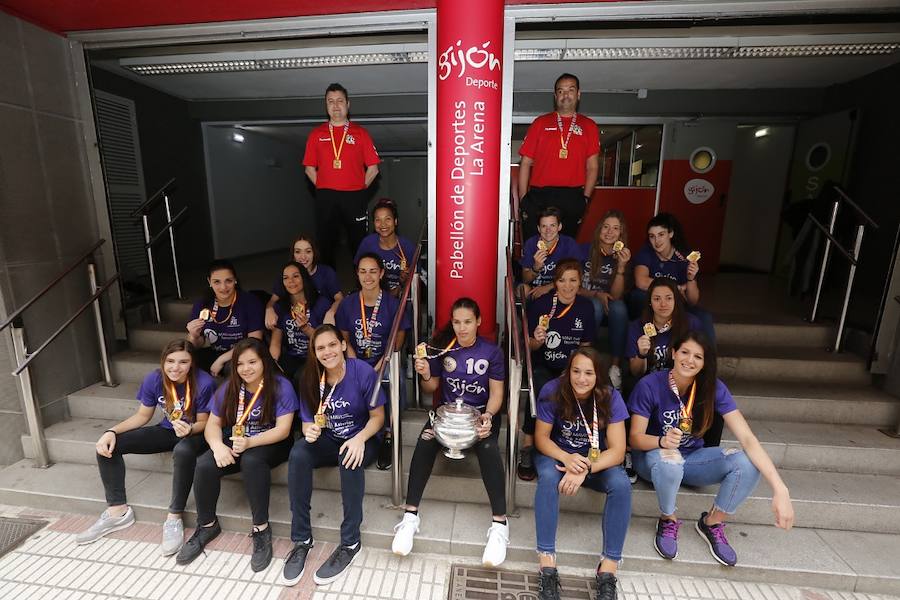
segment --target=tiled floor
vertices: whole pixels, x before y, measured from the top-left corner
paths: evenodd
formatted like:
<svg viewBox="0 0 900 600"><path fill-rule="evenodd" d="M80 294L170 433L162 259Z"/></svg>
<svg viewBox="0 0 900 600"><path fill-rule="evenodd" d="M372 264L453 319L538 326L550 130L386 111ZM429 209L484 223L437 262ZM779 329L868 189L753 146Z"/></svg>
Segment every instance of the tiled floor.
<svg viewBox="0 0 900 600"><path fill-rule="evenodd" d="M333 543L318 543L310 556L311 566L298 585L289 589L277 584L283 558L289 547L288 539L276 538L274 562L267 570L254 574L249 568L249 539L243 535L226 532L211 544L206 555L184 568L175 566L174 559L160 557L157 549L162 528L157 524L141 523L88 546L75 546L72 534L89 525L93 518L73 514L40 512L27 509L0 507L1 515L46 518L50 524L0 560L0 599L32 600L50 598L54 600L133 599L148 600L191 599L292 600L407 599L440 600L448 597L450 565L472 560L444 555L421 555L400 559L385 550L366 549L344 579L316 589L311 574L333 549ZM726 580L628 572L624 569L620 578L621 600L888 600L892 597L819 590L802 587L731 582ZM506 568L532 569L534 565L508 564ZM589 571L567 570L572 575L589 576Z"/></svg>

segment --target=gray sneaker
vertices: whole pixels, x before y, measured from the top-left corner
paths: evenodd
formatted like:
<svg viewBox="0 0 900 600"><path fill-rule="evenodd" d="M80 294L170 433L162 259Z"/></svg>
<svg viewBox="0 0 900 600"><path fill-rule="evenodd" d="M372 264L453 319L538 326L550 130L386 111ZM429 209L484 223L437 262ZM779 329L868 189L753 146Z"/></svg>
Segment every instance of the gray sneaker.
<svg viewBox="0 0 900 600"><path fill-rule="evenodd" d="M168 519L164 522L161 547L161 556L169 556L175 554L180 550L184 542L184 530L182 518Z"/></svg>
<svg viewBox="0 0 900 600"><path fill-rule="evenodd" d="M87 529L76 535L76 544L81 545L91 543L110 533L124 529L135 523L135 517L132 508L129 506L124 514L119 517L111 517L106 510L103 512L98 520Z"/></svg>

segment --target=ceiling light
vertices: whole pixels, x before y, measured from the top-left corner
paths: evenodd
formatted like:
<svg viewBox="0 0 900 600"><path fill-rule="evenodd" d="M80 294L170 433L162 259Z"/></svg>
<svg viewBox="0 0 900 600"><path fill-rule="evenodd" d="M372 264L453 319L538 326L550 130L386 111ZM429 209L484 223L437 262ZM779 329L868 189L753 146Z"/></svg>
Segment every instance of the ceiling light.
<svg viewBox="0 0 900 600"><path fill-rule="evenodd" d="M761 138L766 136L769 135L770 131L768 127L761 127L756 130L754 134L756 138Z"/></svg>
<svg viewBox="0 0 900 600"><path fill-rule="evenodd" d="M232 140L238 143L242 143L245 141L245 137L242 133L236 132L235 131L232 135Z"/></svg>
<svg viewBox="0 0 900 600"><path fill-rule="evenodd" d="M847 43L841 44L803 45L785 46L750 46L737 48L734 55L735 58L780 58L803 57L848 56L882 55L894 53L900 48L900 43Z"/></svg>

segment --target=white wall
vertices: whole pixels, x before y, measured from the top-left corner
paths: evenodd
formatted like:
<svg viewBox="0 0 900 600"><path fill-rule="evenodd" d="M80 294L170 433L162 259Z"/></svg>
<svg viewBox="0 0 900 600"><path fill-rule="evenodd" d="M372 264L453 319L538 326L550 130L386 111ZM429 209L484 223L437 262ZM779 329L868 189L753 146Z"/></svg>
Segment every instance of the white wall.
<svg viewBox="0 0 900 600"><path fill-rule="evenodd" d="M756 127L739 128L735 142L731 181L728 196L721 251L721 264L767 272L771 270L780 223L781 208L792 155L795 130L793 125L769 126L769 135L759 138L755 137Z"/></svg>
<svg viewBox="0 0 900 600"><path fill-rule="evenodd" d="M245 138L244 143L237 143L232 138L235 128L223 126L203 125L213 242L216 256L225 258L285 249L297 234L315 232L315 218L313 202L302 166L302 148L246 130L241 131Z"/></svg>

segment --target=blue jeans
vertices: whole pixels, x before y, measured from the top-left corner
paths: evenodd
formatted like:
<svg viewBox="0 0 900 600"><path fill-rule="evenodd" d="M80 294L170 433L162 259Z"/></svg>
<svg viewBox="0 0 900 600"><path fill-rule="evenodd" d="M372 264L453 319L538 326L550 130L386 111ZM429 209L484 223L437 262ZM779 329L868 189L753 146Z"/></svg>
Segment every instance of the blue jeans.
<svg viewBox="0 0 900 600"><path fill-rule="evenodd" d="M605 309L602 302L599 298L591 297L590 299L594 307L595 322L599 330L600 325L605 321L608 321L610 350L613 357L622 358L625 356L625 348L626 344L628 321L628 311L624 300L610 300L608 314Z"/></svg>
<svg viewBox="0 0 900 600"><path fill-rule="evenodd" d="M686 453L677 452L673 458L663 458L659 448L647 452L632 450L633 466L641 478L652 483L656 491L660 512L666 515L676 514L676 496L682 483L691 486L704 486L720 484L714 503L714 507L728 514L734 514L742 502L751 494L760 480L760 473L743 451L719 447L705 447Z"/></svg>
<svg viewBox="0 0 900 600"><path fill-rule="evenodd" d="M340 462L342 456L338 454L340 446L343 442L333 439L325 432L312 445L304 439L297 440L290 453L288 481L290 505L292 514L291 539L295 543L313 538L310 519L310 503L313 487L313 472L315 468L326 466L338 466L340 474L343 515L340 544L350 547L360 541L360 528L363 518L363 499L365 491L365 468L373 462L376 456L378 447L378 439L376 435L366 440L363 464L353 470L345 468Z"/></svg>
<svg viewBox="0 0 900 600"><path fill-rule="evenodd" d="M620 465L596 473L590 474L585 478L582 487L606 493L606 501L602 514L603 558L620 561L631 514L631 485L624 470ZM538 476L538 485L535 493L534 508L538 553L555 554L555 545L559 511L559 495L558 486L564 474L555 468L560 462L536 451L534 463Z"/></svg>
<svg viewBox="0 0 900 600"><path fill-rule="evenodd" d="M715 347L716 338L712 314L696 305L687 305L686 307L689 313L695 316L701 322L701 329ZM648 291L635 288L628 293L628 305L629 311L633 319L640 318L642 312L648 301Z"/></svg>

